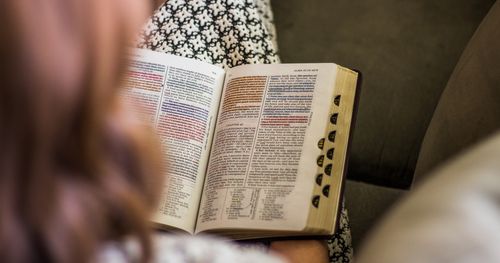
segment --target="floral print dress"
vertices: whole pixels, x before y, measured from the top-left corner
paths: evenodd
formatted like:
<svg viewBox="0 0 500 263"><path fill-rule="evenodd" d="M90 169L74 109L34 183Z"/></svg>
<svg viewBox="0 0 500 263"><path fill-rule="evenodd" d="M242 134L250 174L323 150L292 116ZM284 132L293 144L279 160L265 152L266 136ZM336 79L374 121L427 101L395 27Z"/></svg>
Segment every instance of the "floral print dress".
<svg viewBox="0 0 500 263"><path fill-rule="evenodd" d="M158 8L146 25L138 43L138 47L200 60L226 68L242 64L265 63L280 63L277 47L276 34L270 0L168 0ZM336 235L328 241L330 258L331 263L344 263L351 262L352 258L351 234L348 220L347 211L343 208L341 213L339 227Z"/></svg>

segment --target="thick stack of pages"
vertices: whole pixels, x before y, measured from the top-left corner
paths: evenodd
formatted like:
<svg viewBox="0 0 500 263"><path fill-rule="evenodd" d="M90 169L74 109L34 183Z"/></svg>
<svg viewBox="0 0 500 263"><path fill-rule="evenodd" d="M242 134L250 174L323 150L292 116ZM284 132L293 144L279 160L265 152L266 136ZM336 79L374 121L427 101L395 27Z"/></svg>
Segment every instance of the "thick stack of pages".
<svg viewBox="0 0 500 263"><path fill-rule="evenodd" d="M190 233L215 233L239 239L291 236L320 236L333 234L336 228L347 161L349 140L353 124L358 84L358 73L334 64L299 64L243 65L224 71L219 67L194 60L143 50L135 50L127 84L123 96L134 108L141 119L153 125L160 137L168 170L161 202L153 222L162 229Z"/></svg>

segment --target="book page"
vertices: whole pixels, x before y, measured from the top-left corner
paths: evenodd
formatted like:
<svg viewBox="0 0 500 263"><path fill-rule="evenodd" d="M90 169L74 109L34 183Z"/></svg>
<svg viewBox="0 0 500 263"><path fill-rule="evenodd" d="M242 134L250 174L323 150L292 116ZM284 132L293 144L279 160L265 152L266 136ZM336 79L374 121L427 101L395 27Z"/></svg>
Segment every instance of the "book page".
<svg viewBox="0 0 500 263"><path fill-rule="evenodd" d="M337 66L333 64L284 64L279 65L252 65L240 66L227 72L224 91L213 145L197 223L196 232L212 229L246 229L300 231L305 227L312 196L314 180L317 170L316 159L322 154L316 143L324 136L329 117L328 113L332 100Z"/></svg>
<svg viewBox="0 0 500 263"><path fill-rule="evenodd" d="M202 185L207 164L224 77L223 69L203 62L146 50L134 50L124 96L137 110L144 120L154 125L161 141L164 163L168 169L158 211L152 220L160 224L176 227L192 233L194 229Z"/></svg>

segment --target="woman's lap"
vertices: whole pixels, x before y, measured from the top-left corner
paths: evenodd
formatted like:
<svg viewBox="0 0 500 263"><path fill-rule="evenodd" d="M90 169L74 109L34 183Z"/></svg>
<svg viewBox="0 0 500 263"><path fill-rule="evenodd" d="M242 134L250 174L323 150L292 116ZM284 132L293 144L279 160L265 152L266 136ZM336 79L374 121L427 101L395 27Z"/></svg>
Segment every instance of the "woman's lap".
<svg viewBox="0 0 500 263"><path fill-rule="evenodd" d="M270 63L280 63L279 59L273 17L270 5L270 0L195 0L191 1L169 0L158 9L148 23L138 44L139 47L167 53L196 59L227 68L243 64ZM348 221L347 211L343 208L341 213L338 231L328 242L330 262L346 263L352 260L352 252L350 228Z"/></svg>

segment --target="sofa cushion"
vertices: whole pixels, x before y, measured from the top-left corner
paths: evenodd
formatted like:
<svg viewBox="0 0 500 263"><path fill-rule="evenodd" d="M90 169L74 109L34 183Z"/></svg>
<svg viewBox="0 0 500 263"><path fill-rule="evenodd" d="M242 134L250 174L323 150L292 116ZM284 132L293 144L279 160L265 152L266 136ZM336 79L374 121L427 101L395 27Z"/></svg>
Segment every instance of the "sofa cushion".
<svg viewBox="0 0 500 263"><path fill-rule="evenodd" d="M496 2L477 30L464 51L440 99L423 141L415 171L415 183L423 180L428 172L451 157L496 131L500 128L500 3Z"/></svg>

